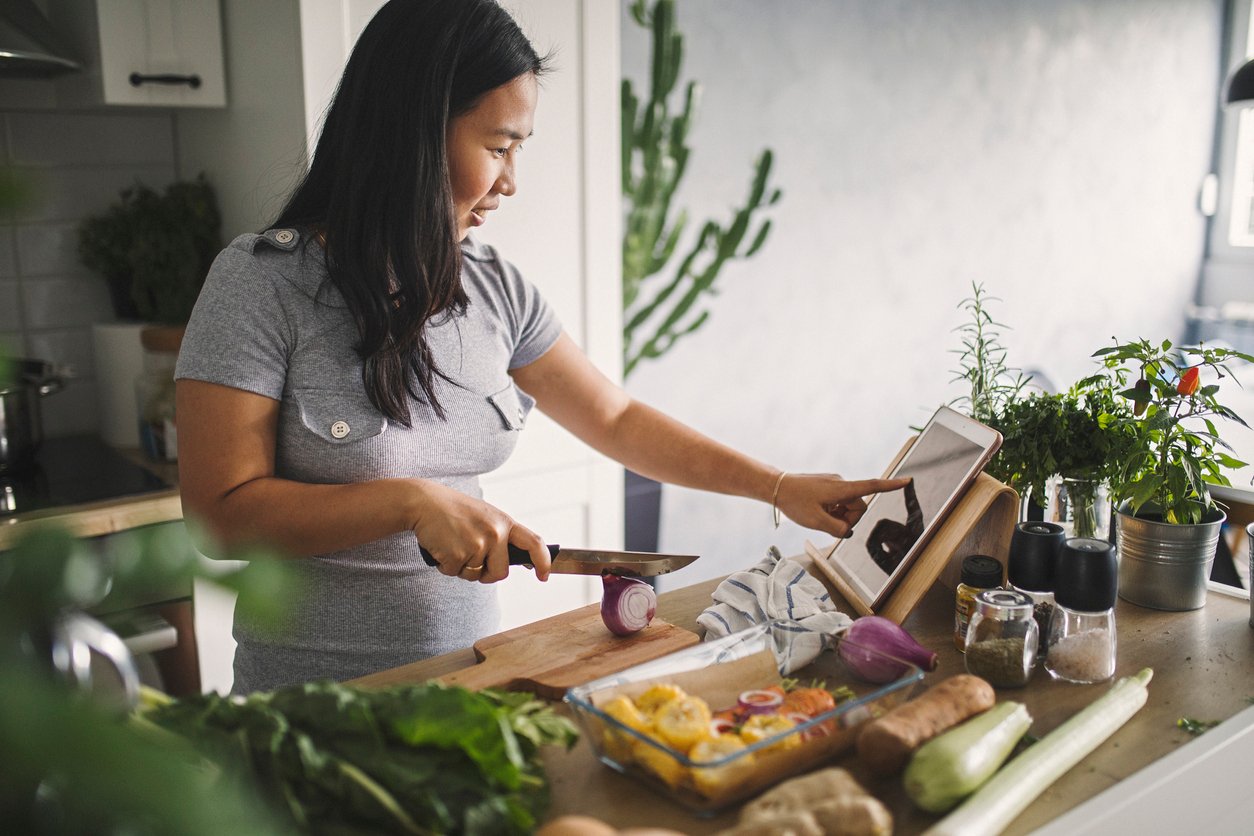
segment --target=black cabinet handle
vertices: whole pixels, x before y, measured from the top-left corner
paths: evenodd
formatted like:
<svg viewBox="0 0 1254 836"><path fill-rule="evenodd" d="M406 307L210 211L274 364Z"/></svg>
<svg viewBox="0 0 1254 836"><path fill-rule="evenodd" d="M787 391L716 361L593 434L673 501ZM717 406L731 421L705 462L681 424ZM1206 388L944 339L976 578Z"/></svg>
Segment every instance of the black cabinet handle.
<svg viewBox="0 0 1254 836"><path fill-rule="evenodd" d="M187 85L193 89L198 89L201 85L202 81L200 76L195 74L191 75L164 74L146 75L138 73L131 73L128 80L132 86L138 87L146 83L151 83L169 85Z"/></svg>

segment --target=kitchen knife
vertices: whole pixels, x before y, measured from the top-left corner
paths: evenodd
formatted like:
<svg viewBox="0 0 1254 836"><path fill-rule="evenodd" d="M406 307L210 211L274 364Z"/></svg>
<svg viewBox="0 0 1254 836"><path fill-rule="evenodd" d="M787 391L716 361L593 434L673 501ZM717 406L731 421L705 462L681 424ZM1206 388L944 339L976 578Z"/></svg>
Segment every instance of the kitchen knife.
<svg viewBox="0 0 1254 836"><path fill-rule="evenodd" d="M698 559L698 555L677 555L637 552L594 550L564 548L551 543L548 548L552 561L551 572L565 574L599 575L608 574L631 577L648 577L668 573L684 567ZM526 550L511 544L509 548L509 565L533 566L530 555ZM436 559L423 547L419 547L423 558L429 566L437 566Z"/></svg>

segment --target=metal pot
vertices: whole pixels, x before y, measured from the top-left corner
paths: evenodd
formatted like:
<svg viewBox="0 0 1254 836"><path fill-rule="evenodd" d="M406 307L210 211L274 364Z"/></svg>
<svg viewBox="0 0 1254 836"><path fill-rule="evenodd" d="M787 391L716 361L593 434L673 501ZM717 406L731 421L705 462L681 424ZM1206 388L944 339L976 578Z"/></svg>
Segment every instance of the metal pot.
<svg viewBox="0 0 1254 836"><path fill-rule="evenodd" d="M16 472L30 466L43 439L42 421L40 401L43 396L61 391L66 378L52 363L28 359L14 359L0 365L0 473Z"/></svg>
<svg viewBox="0 0 1254 836"><path fill-rule="evenodd" d="M1160 610L1179 611L1195 610L1205 605L1211 567L1217 550L1217 544L1226 515L1217 509L1206 512L1200 524L1173 524L1132 515L1126 502L1117 515L1117 543L1120 563L1118 593L1120 597L1137 605ZM1153 511L1146 505L1145 512Z"/></svg>

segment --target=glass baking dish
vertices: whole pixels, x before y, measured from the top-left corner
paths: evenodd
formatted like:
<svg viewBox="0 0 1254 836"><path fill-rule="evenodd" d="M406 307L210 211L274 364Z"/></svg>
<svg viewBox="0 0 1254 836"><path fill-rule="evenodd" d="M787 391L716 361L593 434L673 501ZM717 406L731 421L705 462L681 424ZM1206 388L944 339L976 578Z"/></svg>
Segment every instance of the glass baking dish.
<svg viewBox="0 0 1254 836"><path fill-rule="evenodd" d="M794 621L776 620L654 660L570 689L565 696L600 761L614 769L642 781L699 815L712 815L790 776L809 771L851 750L858 725L907 700L924 676L920 667L900 659L901 675L884 685L862 681L845 665L838 650L844 633L817 634ZM737 705L746 692L760 692L783 683L783 672L805 642L821 649L816 658L790 674L803 688L814 684L838 695L835 707L809 717L789 712L787 721L751 718L741 726L719 724L719 712ZM714 717L704 733L696 727L703 714L695 712L681 739L698 742L675 744L677 719L686 713L673 706L667 721L669 734L658 730L663 709L657 702L675 695L668 686L706 703ZM888 659L893 657L860 646L858 651ZM762 708L765 718L777 709Z"/></svg>

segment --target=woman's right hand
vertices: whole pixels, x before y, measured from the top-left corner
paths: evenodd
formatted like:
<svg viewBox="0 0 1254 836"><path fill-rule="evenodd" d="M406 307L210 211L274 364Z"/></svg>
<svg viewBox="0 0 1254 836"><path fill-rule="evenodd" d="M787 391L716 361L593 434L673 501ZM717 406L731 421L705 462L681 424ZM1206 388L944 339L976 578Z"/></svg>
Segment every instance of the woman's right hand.
<svg viewBox="0 0 1254 836"><path fill-rule="evenodd" d="M551 559L543 539L495 506L435 482L421 481L421 509L411 527L418 541L435 559L442 574L458 577L471 582L494 583L507 577L510 569L508 550L510 544L523 548L530 554L537 578L542 581L548 579Z"/></svg>

